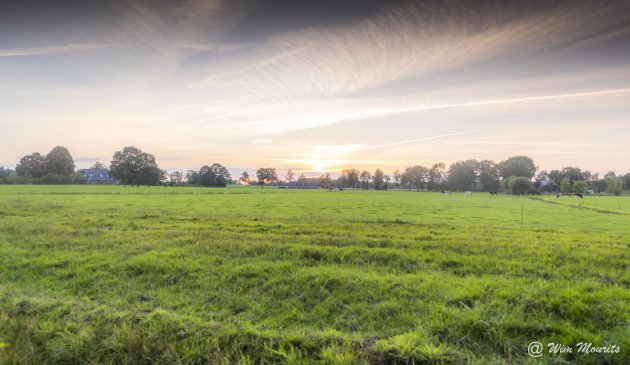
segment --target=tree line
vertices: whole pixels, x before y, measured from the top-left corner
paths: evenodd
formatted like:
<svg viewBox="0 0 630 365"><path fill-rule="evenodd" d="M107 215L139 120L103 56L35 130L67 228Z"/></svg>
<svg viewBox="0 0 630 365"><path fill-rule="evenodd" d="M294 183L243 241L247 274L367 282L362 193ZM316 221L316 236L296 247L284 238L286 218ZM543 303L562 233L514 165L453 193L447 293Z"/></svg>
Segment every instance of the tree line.
<svg viewBox="0 0 630 365"><path fill-rule="evenodd" d="M255 177L244 171L237 181L233 181L228 169L219 163L203 166L198 170L168 172L159 168L153 155L133 146L127 146L113 154L109 167L101 162L95 163L91 168L107 170L111 177L123 185L168 185L172 186L191 185L223 187L233 183L262 185L278 184L295 187L343 188L384 190L391 189L410 189L432 191L503 191L510 194L527 194L545 192L586 193L589 189L596 193L604 192L619 195L623 189L630 189L630 173L619 175L612 171L600 176L576 167L565 167L559 170L539 171L533 160L526 156L514 156L498 163L491 160L469 160L453 162L448 168L444 163L436 163L429 167L417 165L394 171L392 175L387 175L379 168L373 172L351 168L342 170L338 178L334 180L329 172L317 177L310 177L302 173L297 176L291 168L281 182L275 168L265 167L258 169ZM0 166L0 183L9 184L29 183L42 184L63 184L84 183L85 179L81 171L75 171L74 161L68 149L58 145L45 155L36 152L22 157L13 171Z"/></svg>
<svg viewBox="0 0 630 365"><path fill-rule="evenodd" d="M22 157L14 170L6 169L0 166L0 183L11 184L28 183L51 184L67 184L80 183L84 182L83 175L79 173L75 172L75 165L69 151L64 147L60 146L55 146L48 154L43 155L38 152L33 153Z"/></svg>
<svg viewBox="0 0 630 365"><path fill-rule="evenodd" d="M75 171L75 163L68 149L62 146L56 146L45 156L37 152L22 157L13 171L0 166L0 183L7 184L78 184L85 183L86 179L82 169ZM109 167L102 162L96 162L90 169L104 170L120 184L133 186L146 185L183 185L183 174L179 172L169 173L159 168L154 155L143 151L133 146L127 146L113 154ZM232 182L228 169L216 163L209 166L205 166L187 176L188 182L195 185L223 187Z"/></svg>
<svg viewBox="0 0 630 365"><path fill-rule="evenodd" d="M343 188L384 190L391 189L411 189L429 191L502 191L509 194L537 194L543 192L586 193L589 189L596 193L606 192L618 195L625 189L630 189L630 173L619 175L612 171L601 177L597 173L593 174L589 171L583 171L576 167L565 167L560 170L540 171L531 158L526 156L514 156L498 163L491 160L468 160L455 162L448 167L443 163L437 163L429 167L418 165L407 167L403 171L397 170L391 175L386 175L380 168L372 172L367 170L347 169L342 170L340 178L334 179L328 172L318 177L308 177L301 173L295 182L295 173L289 169L282 185L297 187ZM247 172L244 172L238 182L242 184L258 184L259 182L250 178ZM277 181L277 174L274 169L273 173Z"/></svg>

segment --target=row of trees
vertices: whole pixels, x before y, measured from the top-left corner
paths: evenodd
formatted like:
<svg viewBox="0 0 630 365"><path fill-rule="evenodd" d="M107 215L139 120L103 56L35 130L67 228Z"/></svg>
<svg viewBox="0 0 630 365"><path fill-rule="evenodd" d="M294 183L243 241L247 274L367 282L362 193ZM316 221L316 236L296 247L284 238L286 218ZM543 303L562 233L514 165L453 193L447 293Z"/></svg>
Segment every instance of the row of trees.
<svg viewBox="0 0 630 365"><path fill-rule="evenodd" d="M38 152L22 157L16 167L16 173L21 176L28 176L34 178L40 178L48 174L69 175L74 173L74 162L69 152L65 147L57 146L52 149L45 157Z"/></svg>
<svg viewBox="0 0 630 365"><path fill-rule="evenodd" d="M458 161L450 165L447 170L445 163L437 163L429 167L418 165L407 167L403 172L396 170L392 176L386 175L378 168L373 174L366 170L347 169L343 170L337 182L343 187L347 187L367 189L371 187L377 190L387 189L392 185L397 188L423 190L497 190L501 182L513 176L525 178L529 181L534 175L537 169L532 159L524 156L516 156L497 164L490 160L479 161L475 160Z"/></svg>
<svg viewBox="0 0 630 365"><path fill-rule="evenodd" d="M189 185L198 185L212 187L224 187L231 183L232 183L231 176L227 168L218 163L215 163L210 166L205 165L201 167L199 171L189 170L186 175L186 180ZM170 174L171 185L179 185L177 182L182 173L175 172Z"/></svg>
<svg viewBox="0 0 630 365"><path fill-rule="evenodd" d="M65 184L84 183L85 178L81 170L75 172L75 163L68 149L62 146L55 147L45 156L37 152L22 157L16 167L14 171L0 168L0 179L5 183ZM116 151L113 156L109 170L102 162L98 162L91 168L108 170L112 177L124 184L135 185L144 184L151 185L159 184L162 180L165 172L158 168L153 155L143 152L135 147L126 147L121 151Z"/></svg>
<svg viewBox="0 0 630 365"><path fill-rule="evenodd" d="M514 156L498 163L490 160L468 160L455 162L448 167L443 163L437 163L429 167L418 165L408 167L403 171L396 170L391 177L378 168L373 173L366 170L344 169L336 181L329 173L313 178L300 174L295 182L295 173L290 168L285 177L286 183L300 186L339 187L383 190L395 188L438 191L443 190L482 190L491 191L501 189L509 193L522 194L539 190L547 192L583 193L590 189L596 192L608 191L613 194L620 194L623 189L630 189L630 173L620 176L611 171L601 178L596 174L573 167L565 167L559 170L541 171L537 174L537 167L531 158L524 156ZM203 166L197 171L167 173L158 167L154 156L133 146L127 146L113 155L109 169L110 175L124 185L155 185L165 183L175 186L184 184L223 187L232 182L229 171L219 163ZM57 146L44 156L36 152L21 158L14 171L0 167L0 183L78 183L83 182L82 174L75 172L75 166L71 154L65 147ZM237 181L241 184L274 184L279 181L277 169L269 167L257 169L255 180L245 171ZM92 168L108 169L103 163L97 162Z"/></svg>
<svg viewBox="0 0 630 365"><path fill-rule="evenodd" d="M65 147L60 146L56 146L48 154L43 155L38 152L33 153L22 157L17 165L13 174L8 170L3 169L3 174L8 176L4 179L8 182L17 183L27 182L49 184L79 183L83 181L83 175L75 173L75 167L74 162L70 153Z"/></svg>
<svg viewBox="0 0 630 365"><path fill-rule="evenodd" d="M575 167L565 167L560 170L542 171L536 176L536 183L540 184L544 181L554 181L557 185L552 190L546 190L541 186L542 191L558 191L565 193L584 193L590 188L593 192L598 193L605 191L615 195L620 195L623 189L630 189L630 173L623 175L618 175L613 171L609 171L602 178L596 173L593 174L589 171L583 171L579 168Z"/></svg>
<svg viewBox="0 0 630 365"><path fill-rule="evenodd" d="M155 158L152 154L146 153L135 147L129 146L120 151L115 152L110 167L110 175L122 184L135 185L155 185L163 183L167 184L171 186L188 185L198 185L210 187L224 187L232 183L232 178L227 168L218 163L214 163L210 166L206 165L202 166L198 171L190 170L184 173L177 171L168 174L166 170L161 170L157 165Z"/></svg>
<svg viewBox="0 0 630 365"><path fill-rule="evenodd" d="M0 184L16 184L20 182L18 177L15 171L10 169L6 168L0 166Z"/></svg>
<svg viewBox="0 0 630 365"><path fill-rule="evenodd" d="M44 156L36 152L21 158L14 171L0 167L0 183L31 183L54 184L84 183L85 179L82 170L76 171L74 161L70 153L65 147L57 146ZM109 168L102 162L95 163L90 169L107 170L110 176L121 184L128 185L158 185L164 183L179 184L183 182L182 173L176 172L169 175L166 171L159 168L154 155L144 152L135 146L127 146L120 151L116 151L113 155ZM227 169L219 164L214 164L210 166L203 166L196 175L195 185L214 186L225 186L232 181ZM195 176L188 178L194 180Z"/></svg>
<svg viewBox="0 0 630 365"><path fill-rule="evenodd" d="M526 156L515 156L498 163L490 160L473 160L459 161L452 164L447 169L445 163L437 163L430 167L418 165L408 167L403 171L396 170L392 176L384 174L382 170L378 169L372 173L366 170L344 169L339 178L335 180L327 173L315 178L301 174L294 183L295 174L292 170L288 170L285 180L287 184L301 186L318 186L324 188L337 187L384 190L392 187L397 188L435 191L446 190L476 190L495 191L501 189L505 192L513 194L535 193L540 191L551 192L557 191L583 193L589 188L597 192L607 191L614 194L620 193L622 188L630 189L630 173L619 177L613 172L608 172L602 180L595 174L572 167L566 167L560 170L542 171L537 174L537 167L532 159ZM238 183L255 184L259 182L250 179L248 173L244 172ZM267 180L277 183L277 174L273 168L274 179ZM261 180L259 169L257 176Z"/></svg>

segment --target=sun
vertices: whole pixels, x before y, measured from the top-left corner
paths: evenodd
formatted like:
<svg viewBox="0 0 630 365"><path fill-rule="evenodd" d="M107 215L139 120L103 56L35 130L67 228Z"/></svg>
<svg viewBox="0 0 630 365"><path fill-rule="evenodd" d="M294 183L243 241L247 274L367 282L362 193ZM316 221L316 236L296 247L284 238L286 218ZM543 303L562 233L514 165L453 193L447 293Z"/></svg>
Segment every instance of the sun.
<svg viewBox="0 0 630 365"><path fill-rule="evenodd" d="M331 170L336 166L347 161L340 158L365 147L365 145L359 144L348 144L344 145L319 145L313 146L313 153L309 156L303 159L294 161L310 167L310 171L321 172L326 172Z"/></svg>
<svg viewBox="0 0 630 365"><path fill-rule="evenodd" d="M315 171L323 171L321 172L328 170L329 168L332 164L330 160L322 159L308 159L303 161L305 164L310 165L311 169Z"/></svg>
<svg viewBox="0 0 630 365"><path fill-rule="evenodd" d="M293 163L298 163L311 172L329 172L334 170L336 166L345 162L344 160L333 159L317 157L312 157L303 159L296 160L292 160Z"/></svg>

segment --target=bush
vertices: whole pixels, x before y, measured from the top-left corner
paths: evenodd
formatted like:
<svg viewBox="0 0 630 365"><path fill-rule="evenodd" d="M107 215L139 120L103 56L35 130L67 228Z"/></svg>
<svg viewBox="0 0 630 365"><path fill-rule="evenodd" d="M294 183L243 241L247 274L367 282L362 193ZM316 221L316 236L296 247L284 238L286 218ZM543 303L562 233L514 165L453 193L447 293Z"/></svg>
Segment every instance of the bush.
<svg viewBox="0 0 630 365"><path fill-rule="evenodd" d="M81 184L85 183L85 179L81 174L77 173L66 175L62 175L54 173L48 173L40 178L34 179L31 181L35 184L49 184L53 185L68 184Z"/></svg>
<svg viewBox="0 0 630 365"><path fill-rule="evenodd" d="M522 177L511 176L503 182L503 186L505 190L511 194L517 195L521 195L530 193L533 189L532 183L528 178Z"/></svg>
<svg viewBox="0 0 630 365"><path fill-rule="evenodd" d="M511 179L510 184L510 189L513 195L519 195L528 194L532 189L532 184L530 180L524 177L516 177L513 179Z"/></svg>
<svg viewBox="0 0 630 365"><path fill-rule="evenodd" d="M515 176L510 176L510 177L506 179L501 182L501 187L504 191L505 193L510 194L511 194L511 189L512 181L517 177Z"/></svg>
<svg viewBox="0 0 630 365"><path fill-rule="evenodd" d="M25 182L25 178L23 177L18 176L16 172L12 170L9 174L1 178L0 179L0 184L24 184Z"/></svg>
<svg viewBox="0 0 630 365"><path fill-rule="evenodd" d="M587 190L588 186L586 182L584 181L575 181L573 185L573 191L574 193L585 194Z"/></svg>
<svg viewBox="0 0 630 365"><path fill-rule="evenodd" d="M570 180L568 177L564 177L561 181L560 184L561 192L564 193L571 193L572 189L573 188Z"/></svg>
<svg viewBox="0 0 630 365"><path fill-rule="evenodd" d="M606 178L606 182L607 192L616 196L622 195L621 194L623 189L622 188L623 183L621 178L613 176L614 177L610 177Z"/></svg>

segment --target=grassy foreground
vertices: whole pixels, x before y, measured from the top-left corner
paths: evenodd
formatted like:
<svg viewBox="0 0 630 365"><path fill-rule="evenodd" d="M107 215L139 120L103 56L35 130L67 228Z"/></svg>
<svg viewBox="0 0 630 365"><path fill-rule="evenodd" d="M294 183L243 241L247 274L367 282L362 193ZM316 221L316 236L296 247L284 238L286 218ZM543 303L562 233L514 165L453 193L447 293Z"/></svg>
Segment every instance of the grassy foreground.
<svg viewBox="0 0 630 365"><path fill-rule="evenodd" d="M310 191L230 187L226 189L100 186L0 186L0 364L272 364L524 364L630 364L630 197L585 197L582 205L577 200L502 196L423 193L404 191ZM590 341L596 346L619 345L619 354L545 354L537 359L527 355L527 345L533 341L573 344Z"/></svg>

